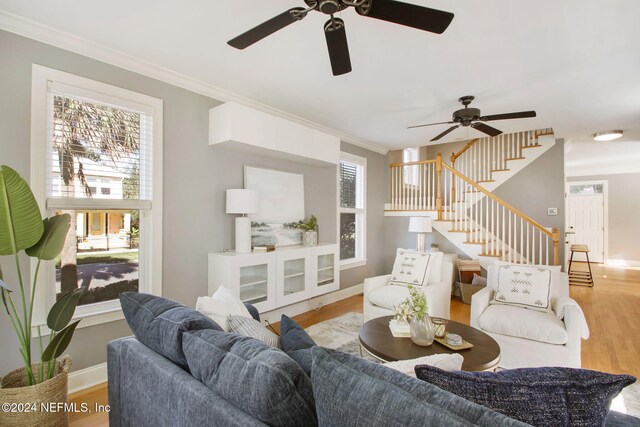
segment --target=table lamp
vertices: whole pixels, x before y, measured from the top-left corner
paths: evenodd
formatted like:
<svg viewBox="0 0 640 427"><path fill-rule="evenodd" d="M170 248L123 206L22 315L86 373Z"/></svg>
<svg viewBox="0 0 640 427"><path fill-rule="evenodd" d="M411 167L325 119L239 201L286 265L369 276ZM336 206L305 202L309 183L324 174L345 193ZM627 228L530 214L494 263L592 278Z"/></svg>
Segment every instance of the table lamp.
<svg viewBox="0 0 640 427"><path fill-rule="evenodd" d="M241 253L247 253L251 252L251 220L246 215L258 212L258 194L256 190L242 189L228 189L226 192L226 214L241 214L242 216L236 217L235 224L235 251Z"/></svg>
<svg viewBox="0 0 640 427"><path fill-rule="evenodd" d="M432 232L432 227L431 218L427 217L410 217L409 228L409 232L417 233L417 244L416 244L418 252L425 252L426 233Z"/></svg>

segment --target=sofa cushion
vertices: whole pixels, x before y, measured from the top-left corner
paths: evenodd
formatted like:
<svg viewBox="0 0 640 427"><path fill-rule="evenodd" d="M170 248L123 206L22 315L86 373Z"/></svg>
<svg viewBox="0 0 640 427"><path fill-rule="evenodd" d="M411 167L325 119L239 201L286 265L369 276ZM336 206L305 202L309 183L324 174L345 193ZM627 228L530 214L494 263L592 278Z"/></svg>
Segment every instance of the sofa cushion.
<svg viewBox="0 0 640 427"><path fill-rule="evenodd" d="M516 337L553 344L563 345L567 343L568 339L568 335L565 328L564 322L552 313L529 310L507 305L489 305L478 319L478 323L482 330L498 334Z"/></svg>
<svg viewBox="0 0 640 427"><path fill-rule="evenodd" d="M229 315L228 320L228 326L229 332L236 333L257 339L274 348L280 348L280 340L279 336L269 330L261 323L255 319L236 315Z"/></svg>
<svg viewBox="0 0 640 427"><path fill-rule="evenodd" d="M255 339L235 334L211 330L204 330L183 334L183 347L192 376L237 407L268 425L277 426L312 426L317 424L311 381L298 364L279 349L275 349Z"/></svg>
<svg viewBox="0 0 640 427"><path fill-rule="evenodd" d="M196 309L212 319L221 326L224 331L228 331L228 315L237 315L251 318L253 317L243 302L228 289L223 286L219 286L215 293L210 297L206 296L197 298Z"/></svg>
<svg viewBox="0 0 640 427"><path fill-rule="evenodd" d="M379 287L368 293L368 299L371 304L391 310L400 304L409 297L409 291L407 286L399 286L390 284L390 285ZM419 292L421 288L417 288Z"/></svg>
<svg viewBox="0 0 640 427"><path fill-rule="evenodd" d="M429 253L412 251L398 248L389 283L393 285L406 286L423 286L427 285L431 267L431 261L432 255Z"/></svg>
<svg viewBox="0 0 640 427"><path fill-rule="evenodd" d="M148 347L185 369L187 369L187 363L182 348L182 333L192 330L211 329L221 330L220 326L210 319L197 311L171 300L148 294L133 292L120 293L120 300L124 316L137 339Z"/></svg>
<svg viewBox="0 0 640 427"><path fill-rule="evenodd" d="M313 347L313 365L312 369L313 387L319 424L325 426L419 426L423 425L444 426L474 425L487 426L520 426L525 425L481 406L457 397L436 387L388 368L345 353Z"/></svg>
<svg viewBox="0 0 640 427"><path fill-rule="evenodd" d="M416 370L417 377L464 398L488 407L511 417L535 426L602 426L607 416L611 401L624 387L634 382L635 378L628 375L614 375L606 373L572 368L529 368L506 370L495 373L485 372L447 372L431 366L418 366Z"/></svg>
<svg viewBox="0 0 640 427"><path fill-rule="evenodd" d="M304 329L294 320L283 314L281 317L280 328L280 342L282 350L300 365L307 375L311 375L312 357L311 350L316 344Z"/></svg>
<svg viewBox="0 0 640 427"><path fill-rule="evenodd" d="M430 252L430 262L429 275L427 279L427 284L439 283L443 281L442 274L443 252L438 251L434 252Z"/></svg>

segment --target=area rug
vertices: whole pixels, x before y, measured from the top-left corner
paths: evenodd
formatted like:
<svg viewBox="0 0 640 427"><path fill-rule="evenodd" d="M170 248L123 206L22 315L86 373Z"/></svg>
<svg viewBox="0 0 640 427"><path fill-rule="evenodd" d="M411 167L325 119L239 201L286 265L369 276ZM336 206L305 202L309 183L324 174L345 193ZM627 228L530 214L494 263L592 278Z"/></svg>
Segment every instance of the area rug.
<svg viewBox="0 0 640 427"><path fill-rule="evenodd" d="M313 325L305 330L319 346L329 348L335 349L367 359L376 362L380 361L363 350L361 351L358 338L358 332L363 323L363 317L362 313L349 312L338 317ZM623 390L618 397L614 398L611 408L617 411L640 417L640 383L636 382Z"/></svg>

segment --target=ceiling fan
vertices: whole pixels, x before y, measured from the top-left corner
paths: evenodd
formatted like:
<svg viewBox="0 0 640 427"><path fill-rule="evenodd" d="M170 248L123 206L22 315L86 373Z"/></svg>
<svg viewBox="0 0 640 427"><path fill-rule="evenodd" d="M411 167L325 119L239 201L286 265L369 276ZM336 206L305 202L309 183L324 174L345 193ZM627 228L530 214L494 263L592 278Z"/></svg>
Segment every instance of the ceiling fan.
<svg viewBox="0 0 640 427"><path fill-rule="evenodd" d="M454 17L452 13L392 0L304 0L308 8L297 7L290 9L253 28L229 41L229 45L238 49L244 49L291 24L301 20L311 11L318 11L331 17L324 25L324 29L332 70L334 76L345 74L352 71L344 21L333 15L349 7L353 7L359 15L382 20L439 34L445 31Z"/></svg>
<svg viewBox="0 0 640 427"><path fill-rule="evenodd" d="M457 100L463 104L464 108L454 111L451 121L417 125L408 127L408 129L443 124L456 124L430 140L435 141L440 139L449 133L461 126L474 128L490 136L495 136L499 135L503 132L482 122L489 121L536 117L536 111L527 111L481 116L481 111L477 108L469 108L469 104L474 100L474 96L463 96Z"/></svg>

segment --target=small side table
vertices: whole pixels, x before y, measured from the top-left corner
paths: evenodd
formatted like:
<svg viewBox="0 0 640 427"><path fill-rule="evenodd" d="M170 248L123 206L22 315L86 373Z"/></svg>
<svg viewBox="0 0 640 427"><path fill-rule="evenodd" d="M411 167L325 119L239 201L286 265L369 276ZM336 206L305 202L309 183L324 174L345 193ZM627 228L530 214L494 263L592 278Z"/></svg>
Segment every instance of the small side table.
<svg viewBox="0 0 640 427"><path fill-rule="evenodd" d="M588 245L583 245L573 244L570 248L571 252L568 269L569 281L569 285L580 286L593 287L594 285L593 277L590 265L589 256L589 249ZM588 272L580 271L571 271L573 256L575 252L585 253L587 261Z"/></svg>

